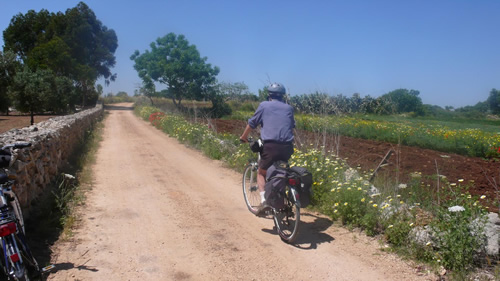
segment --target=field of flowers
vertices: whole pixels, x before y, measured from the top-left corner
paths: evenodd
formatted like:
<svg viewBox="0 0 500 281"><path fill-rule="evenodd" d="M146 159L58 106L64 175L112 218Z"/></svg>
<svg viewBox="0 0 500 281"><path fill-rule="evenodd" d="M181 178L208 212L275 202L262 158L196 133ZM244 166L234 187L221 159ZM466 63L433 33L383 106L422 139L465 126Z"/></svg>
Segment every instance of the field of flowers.
<svg viewBox="0 0 500 281"><path fill-rule="evenodd" d="M473 269L486 259L484 251L477 251L484 246L484 217L487 212L481 203L485 196L473 196L466 192L467 186L462 179L455 183L449 183L443 178L439 190L434 193L428 193L419 173L414 174L411 181L393 186L374 187L369 181L370 175L356 168L349 167L344 160L314 149L304 151L296 150L289 162L291 166L299 166L307 168L314 176L312 207L346 226L362 228L368 235L383 235L395 250L428 263L438 268L441 266L459 272L465 272ZM156 127L188 145L201 150L209 157L225 161L232 168L242 171L249 160L254 156L247 145L240 145L237 136L226 134L217 134L205 125L192 123L177 115L166 114L153 107L135 107L136 114ZM475 131L448 131L444 128L421 127L362 120L345 117L341 118L323 118L307 116L298 116L297 121L299 127L314 130L335 128L343 133L364 131L365 137L379 137L384 134L393 140L415 141L420 139L412 136L425 133L425 137L436 142L452 139L456 143L466 143L470 145L480 141L486 146L498 146L500 142L499 137L487 136ZM415 239L416 234L422 232L433 233L419 239Z"/></svg>
<svg viewBox="0 0 500 281"><path fill-rule="evenodd" d="M473 128L469 125L460 127L459 123L451 129L450 124L427 121L414 121L404 120L392 121L368 119L360 117L338 116L326 116L296 115L297 128L311 131L322 132L333 134L338 134L351 137L381 141L425 148L444 152L455 153L468 156L491 158L498 158L500 155L500 130L497 132L491 130L489 131L483 129ZM248 112L239 111L234 113L231 118L242 120L247 120L254 112Z"/></svg>

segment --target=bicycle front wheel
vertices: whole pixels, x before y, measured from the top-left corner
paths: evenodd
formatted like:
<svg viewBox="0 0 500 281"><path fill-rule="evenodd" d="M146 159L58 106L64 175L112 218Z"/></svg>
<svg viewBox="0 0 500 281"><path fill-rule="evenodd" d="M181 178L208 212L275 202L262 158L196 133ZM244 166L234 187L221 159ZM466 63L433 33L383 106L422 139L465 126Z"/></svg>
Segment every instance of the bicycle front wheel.
<svg viewBox="0 0 500 281"><path fill-rule="evenodd" d="M243 174L243 178L242 183L244 199L248 209L254 214L258 213L258 208L261 202L261 198L257 182L257 163L250 163L246 168Z"/></svg>
<svg viewBox="0 0 500 281"><path fill-rule="evenodd" d="M274 209L273 212L274 213L273 217L275 225L277 229L279 235L282 240L287 243L293 243L298 236L300 220L300 204L298 200L285 197L285 204L284 208L280 209Z"/></svg>

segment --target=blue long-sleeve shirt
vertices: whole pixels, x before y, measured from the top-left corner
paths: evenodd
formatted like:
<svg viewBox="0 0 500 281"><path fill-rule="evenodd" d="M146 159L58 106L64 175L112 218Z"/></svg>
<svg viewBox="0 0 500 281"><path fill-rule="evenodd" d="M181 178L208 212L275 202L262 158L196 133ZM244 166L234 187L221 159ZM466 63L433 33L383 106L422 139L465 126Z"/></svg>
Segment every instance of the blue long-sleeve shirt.
<svg viewBox="0 0 500 281"><path fill-rule="evenodd" d="M260 104L253 116L248 121L248 125L253 129L254 129L261 124L261 138L263 141L292 142L294 138L293 133L293 128L295 128L295 123L293 109L291 106L283 102L276 100L272 100L270 101L265 101Z"/></svg>

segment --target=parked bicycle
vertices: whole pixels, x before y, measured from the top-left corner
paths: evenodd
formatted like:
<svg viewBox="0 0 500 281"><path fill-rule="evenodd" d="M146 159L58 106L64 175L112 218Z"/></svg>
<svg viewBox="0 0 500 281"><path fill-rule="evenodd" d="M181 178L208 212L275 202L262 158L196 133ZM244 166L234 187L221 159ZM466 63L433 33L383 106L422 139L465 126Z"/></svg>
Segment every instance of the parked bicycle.
<svg viewBox="0 0 500 281"><path fill-rule="evenodd" d="M22 212L18 199L13 190L16 180L15 175L7 174L5 170L11 161L12 153L12 149L20 149L30 147L30 143L22 142L24 143L17 143L4 146L0 149L0 247L4 257L0 259L0 263L7 280L38 280L42 278L42 272L49 270L52 266L47 267L41 270L27 243Z"/></svg>
<svg viewBox="0 0 500 281"><path fill-rule="evenodd" d="M275 226L280 237L285 243L292 243L297 239L299 231L301 202L299 193L309 196L301 191L309 192L312 180L310 173L306 175L300 172L302 168L295 169L289 167L288 163L280 161L273 164L279 169L283 169L280 180L283 180L283 186L276 188L273 203L265 213L267 215L272 215ZM242 184L244 197L247 207L252 214L258 214L261 203L261 198L257 183L258 164L261 156L262 140L253 141L249 138L250 146L253 152L257 153L257 159L251 159L244 172ZM266 193L271 191L266 186ZM268 173L267 179L271 180ZM310 198L305 198L308 203Z"/></svg>

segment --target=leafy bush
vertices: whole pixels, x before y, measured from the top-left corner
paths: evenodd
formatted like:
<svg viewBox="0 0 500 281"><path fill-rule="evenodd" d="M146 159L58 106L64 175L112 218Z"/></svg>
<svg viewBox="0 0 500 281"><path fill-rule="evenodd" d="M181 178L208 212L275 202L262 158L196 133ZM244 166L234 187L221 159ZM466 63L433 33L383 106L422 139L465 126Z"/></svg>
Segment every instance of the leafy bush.
<svg viewBox="0 0 500 281"><path fill-rule="evenodd" d="M404 213L398 212L393 215L385 221L385 229L384 234L388 242L397 247L402 247L406 246L410 243L409 236L411 230L414 224L414 220L413 217L408 215Z"/></svg>
<svg viewBox="0 0 500 281"><path fill-rule="evenodd" d="M436 217L431 224L432 228L436 234L435 241L435 246L437 255L445 267L454 270L468 270L473 268L474 264L478 262L480 254L485 253L477 250L484 248L485 235L484 231L485 219L485 213L483 208L468 194L462 194L454 199L446 202L446 204L436 212Z"/></svg>
<svg viewBox="0 0 500 281"><path fill-rule="evenodd" d="M226 103L217 103L210 109L209 114L210 112L209 116L210 116L213 118L220 118L224 116L230 115L232 114L232 110L230 106Z"/></svg>

